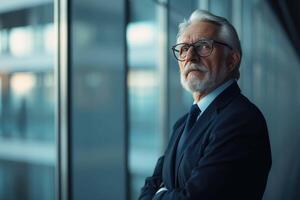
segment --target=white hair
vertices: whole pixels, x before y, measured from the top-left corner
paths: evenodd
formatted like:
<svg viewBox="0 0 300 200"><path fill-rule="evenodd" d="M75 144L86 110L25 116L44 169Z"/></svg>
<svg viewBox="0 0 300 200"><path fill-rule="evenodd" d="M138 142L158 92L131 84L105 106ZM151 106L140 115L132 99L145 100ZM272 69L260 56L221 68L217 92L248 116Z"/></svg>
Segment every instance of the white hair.
<svg viewBox="0 0 300 200"><path fill-rule="evenodd" d="M190 20L185 20L181 23L179 25L179 30L177 36L177 43L179 43L181 39L182 34L184 33L186 29L192 22L199 21L204 21L212 23L217 25L220 26L219 32L218 35L218 39L226 43L232 47L234 51L238 51L240 55L240 61L237 65L233 73L233 78L239 79L240 74L239 71L240 64L242 56L242 51L240 41L237 33L236 30L230 22L226 19L222 17L218 16L215 15L207 11L203 10L195 10L191 15L189 19Z"/></svg>

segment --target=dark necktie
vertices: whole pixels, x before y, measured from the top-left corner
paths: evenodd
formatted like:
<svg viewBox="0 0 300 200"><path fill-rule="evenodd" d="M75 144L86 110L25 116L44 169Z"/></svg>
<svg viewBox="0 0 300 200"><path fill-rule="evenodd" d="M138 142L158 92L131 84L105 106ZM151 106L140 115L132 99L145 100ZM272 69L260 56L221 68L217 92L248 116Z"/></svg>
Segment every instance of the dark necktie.
<svg viewBox="0 0 300 200"><path fill-rule="evenodd" d="M180 155L183 149L184 149L183 145L188 137L190 131L195 123L200 112L200 110L197 104L193 104L190 109L187 119L185 127L183 132L180 138L177 146L176 159L176 163L178 163L180 158Z"/></svg>

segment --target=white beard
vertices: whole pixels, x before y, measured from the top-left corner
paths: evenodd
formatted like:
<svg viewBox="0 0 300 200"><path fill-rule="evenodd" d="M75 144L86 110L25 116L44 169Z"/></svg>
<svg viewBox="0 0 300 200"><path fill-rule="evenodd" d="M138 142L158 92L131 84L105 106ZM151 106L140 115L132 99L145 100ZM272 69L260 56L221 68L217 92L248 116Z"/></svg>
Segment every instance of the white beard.
<svg viewBox="0 0 300 200"><path fill-rule="evenodd" d="M210 91L212 89L218 84L216 79L216 75L207 70L205 67L198 65L191 63L193 64L190 64L186 65L184 70L181 74L180 76L181 84L183 87L183 88L192 93L197 92L198 92L202 93L206 91ZM191 69L202 71L201 73L205 74L204 75L203 79L199 79L197 76L193 76L193 75L188 78L187 74ZM223 72L223 76L224 74L225 75L226 72ZM226 76L222 77L224 78Z"/></svg>

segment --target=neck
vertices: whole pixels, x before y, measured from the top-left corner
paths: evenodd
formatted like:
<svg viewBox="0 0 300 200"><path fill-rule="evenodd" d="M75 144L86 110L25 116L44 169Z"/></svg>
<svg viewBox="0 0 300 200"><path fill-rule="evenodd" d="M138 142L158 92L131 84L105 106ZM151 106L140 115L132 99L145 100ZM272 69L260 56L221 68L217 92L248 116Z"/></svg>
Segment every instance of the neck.
<svg viewBox="0 0 300 200"><path fill-rule="evenodd" d="M229 79L230 81L230 78L226 78L225 80L220 83L215 85L215 86L211 88L207 88L207 89L200 92L196 91L197 92L193 92L193 98L195 102L198 102L211 92L217 88L221 85L228 81Z"/></svg>
<svg viewBox="0 0 300 200"><path fill-rule="evenodd" d="M202 91L199 91L193 92L193 98L195 102L198 102L206 96L211 92L224 83L224 82L217 84L212 87L209 87Z"/></svg>
<svg viewBox="0 0 300 200"><path fill-rule="evenodd" d="M193 98L195 102L199 102L202 98L206 96L208 93L204 92L194 92L193 94Z"/></svg>

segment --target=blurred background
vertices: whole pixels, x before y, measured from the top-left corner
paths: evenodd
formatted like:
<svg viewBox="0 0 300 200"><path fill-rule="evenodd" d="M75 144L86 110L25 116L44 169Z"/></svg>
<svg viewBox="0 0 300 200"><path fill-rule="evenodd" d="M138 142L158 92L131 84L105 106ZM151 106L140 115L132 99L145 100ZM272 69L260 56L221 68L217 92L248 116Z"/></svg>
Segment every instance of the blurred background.
<svg viewBox="0 0 300 200"><path fill-rule="evenodd" d="M171 46L175 44L178 24L185 19L197 8L204 9L227 18L236 27L242 43L243 55L239 84L243 93L261 109L268 123L272 151L273 163L263 200L300 200L300 161L297 156L300 151L300 81L298 77L300 73L300 19L298 13L300 4L291 0L146 0L113 0L109 2L102 0L0 0L0 200L26 200L83 199L136 200L146 177L151 175L157 159L165 150L174 122L187 111L193 100L181 87L177 62L171 53Z"/></svg>

